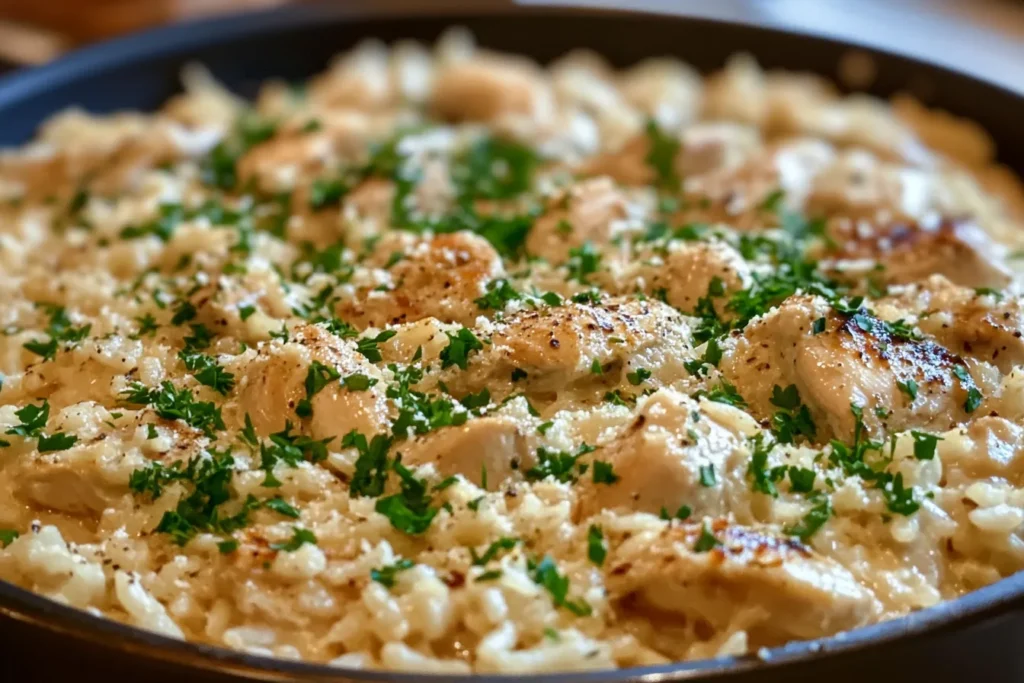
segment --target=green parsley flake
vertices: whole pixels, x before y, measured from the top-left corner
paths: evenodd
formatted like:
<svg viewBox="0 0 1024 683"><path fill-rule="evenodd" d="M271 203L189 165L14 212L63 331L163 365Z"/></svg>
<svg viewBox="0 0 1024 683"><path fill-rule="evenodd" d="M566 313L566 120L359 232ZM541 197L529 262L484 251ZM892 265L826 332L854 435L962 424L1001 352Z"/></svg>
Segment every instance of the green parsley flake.
<svg viewBox="0 0 1024 683"><path fill-rule="evenodd" d="M357 351L371 362L380 362L382 359L382 355L377 347L379 344L387 341L395 336L397 332L393 330L386 330L373 337L367 338L361 338L357 340Z"/></svg>
<svg viewBox="0 0 1024 683"><path fill-rule="evenodd" d="M448 346L443 349L440 354L443 369L454 365L463 370L467 369L469 356L472 352L481 350L484 346L468 328L463 327L455 334L446 332L449 342Z"/></svg>
<svg viewBox="0 0 1024 683"><path fill-rule="evenodd" d="M914 379L909 379L904 382L902 381L897 381L898 388L912 401L916 400L918 393L918 384Z"/></svg>
<svg viewBox="0 0 1024 683"><path fill-rule="evenodd" d="M483 566L495 559L503 552L512 550L520 543L519 539L508 537L502 537L490 544L482 554L478 555L474 548L470 548L471 559L474 566Z"/></svg>
<svg viewBox="0 0 1024 683"><path fill-rule="evenodd" d="M172 420L181 420L193 427L202 431L208 436L212 436L215 430L226 429L219 409L214 403L197 401L191 391L186 388L177 389L171 381L164 381L159 388L149 388L138 382L132 383L129 388L122 393L123 400L129 404L142 405L150 405L161 418Z"/></svg>
<svg viewBox="0 0 1024 683"><path fill-rule="evenodd" d="M629 383L634 386L638 386L651 377L652 375L651 371L644 368L637 368L637 370L633 372L627 373L626 377Z"/></svg>
<svg viewBox="0 0 1024 683"><path fill-rule="evenodd" d="M313 532L307 529L298 527L293 527L293 535L288 541L284 542L270 544L270 549L287 552L294 552L304 545L307 544L317 545L317 539Z"/></svg>
<svg viewBox="0 0 1024 683"><path fill-rule="evenodd" d="M936 435L915 431L910 431L914 441L913 448L914 457L918 460L930 460L934 459L937 445L938 442L945 439Z"/></svg>
<svg viewBox="0 0 1024 683"><path fill-rule="evenodd" d="M591 614L592 610L588 604L582 601L573 601L568 599L569 579L558 572L556 564L550 556L545 555L539 562L529 562L528 567L534 582L546 589L551 596L555 606L565 608L577 616L587 616Z"/></svg>
<svg viewBox="0 0 1024 683"><path fill-rule="evenodd" d="M372 580L381 584L390 589L394 587L397 574L410 569L415 566L415 562L410 559L401 559L391 565L387 565L378 569L371 570L370 575Z"/></svg>
<svg viewBox="0 0 1024 683"><path fill-rule="evenodd" d="M605 545L603 533L600 527L592 524L589 528L587 537L588 543L588 559L595 565L599 567L603 566L607 553L607 549Z"/></svg>
<svg viewBox="0 0 1024 683"><path fill-rule="evenodd" d="M809 441L813 441L816 436L816 426L812 418L808 407L802 404L795 383L784 388L774 384L771 400L771 404L781 409L772 416L772 431L779 442L786 444L795 442L798 437L802 437Z"/></svg>
<svg viewBox="0 0 1024 683"><path fill-rule="evenodd" d="M721 542L716 537L708 526L705 521L701 527L701 532L693 548L694 552L699 553L707 552L716 547L721 546Z"/></svg>
<svg viewBox="0 0 1024 683"><path fill-rule="evenodd" d="M592 464L592 476L594 484L615 484L620 478L614 471L612 464L601 460L594 460Z"/></svg>
<svg viewBox="0 0 1024 683"><path fill-rule="evenodd" d="M646 124L645 131L648 143L648 150L644 161L654 172L657 185L663 190L675 192L679 189L680 180L675 168L675 161L681 145L677 138L662 131L654 119L649 119Z"/></svg>

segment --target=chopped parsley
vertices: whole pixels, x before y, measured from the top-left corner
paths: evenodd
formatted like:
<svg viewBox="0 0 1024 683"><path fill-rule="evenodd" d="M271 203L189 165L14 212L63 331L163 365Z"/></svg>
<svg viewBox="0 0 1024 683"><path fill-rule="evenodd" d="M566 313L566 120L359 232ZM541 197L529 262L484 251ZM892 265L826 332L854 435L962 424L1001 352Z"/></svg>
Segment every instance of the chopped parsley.
<svg viewBox="0 0 1024 683"><path fill-rule="evenodd" d="M936 435L915 431L911 431L913 442L913 451L914 457L918 460L930 460L934 459L937 445L938 442L944 439Z"/></svg>
<svg viewBox="0 0 1024 683"><path fill-rule="evenodd" d="M814 504L797 524L784 528L784 533L791 536L795 536L805 542L827 523L833 513L829 496L820 491L812 494L810 499Z"/></svg>
<svg viewBox="0 0 1024 683"><path fill-rule="evenodd" d="M383 585L387 588L393 588L395 584L396 575L401 572L410 569L415 566L415 562L410 559L401 559L393 564L376 569L371 570L370 575L372 580L377 582Z"/></svg>
<svg viewBox="0 0 1024 683"><path fill-rule="evenodd" d="M582 601L573 601L568 599L569 579L565 576L559 573L556 564L550 556L545 555L539 562L533 561L528 562L528 568L535 583L546 589L551 596L555 606L565 608L577 616L587 616L591 614L592 610L588 604Z"/></svg>
<svg viewBox="0 0 1024 683"><path fill-rule="evenodd" d="M651 377L652 376L652 372L642 367L633 372L627 373L627 381L634 386L638 386Z"/></svg>
<svg viewBox="0 0 1024 683"><path fill-rule="evenodd" d="M776 484L786 475L787 466L768 468L768 457L777 443L769 440L766 444L763 434L758 434L750 442L752 449L751 457L746 473L751 477L753 490L774 497L778 497L778 490Z"/></svg>
<svg viewBox="0 0 1024 683"><path fill-rule="evenodd" d="M368 443L365 436L353 430L344 437L341 443L341 447L355 447L358 453L353 476L350 486L350 495L357 496L376 497L382 494L387 480L388 462L387 456L392 444L392 439L383 435L377 435Z"/></svg>
<svg viewBox="0 0 1024 683"><path fill-rule="evenodd" d="M172 420L181 420L193 427L201 430L208 436L212 436L215 430L225 429L220 409L211 402L196 401L191 391L186 388L177 389L170 381L165 380L159 388L149 388L137 381L121 394L126 403L138 405L150 405L161 418Z"/></svg>
<svg viewBox="0 0 1024 683"><path fill-rule="evenodd" d="M582 455L592 452L596 449L584 443L574 454L564 451L553 451L542 447L537 450L537 464L525 472L527 479L535 481L551 477L560 482L565 483L575 482L579 476L586 469L577 462Z"/></svg>
<svg viewBox="0 0 1024 683"><path fill-rule="evenodd" d="M594 484L615 484L620 478L614 471L613 464L599 460L594 460L592 464L592 476Z"/></svg>
<svg viewBox="0 0 1024 683"><path fill-rule="evenodd" d="M366 374L352 374L341 379L342 384L349 390L358 392L365 391L379 383L377 379L368 377Z"/></svg>
<svg viewBox="0 0 1024 683"><path fill-rule="evenodd" d="M661 508L659 515L660 519L667 521L671 521L672 519L685 520L689 518L692 514L692 509L687 505L682 505L674 514L670 514L668 509L664 507Z"/></svg>
<svg viewBox="0 0 1024 683"><path fill-rule="evenodd" d="M358 179L350 174L341 174L337 176L317 178L310 187L309 194L309 204L311 209L318 210L334 205L338 205L341 201L353 188Z"/></svg>
<svg viewBox="0 0 1024 683"><path fill-rule="evenodd" d="M38 406L30 404L16 411L15 415L22 421L6 430L6 434L19 436L26 439L38 438L37 448L40 453L56 452L70 449L77 441L77 436L59 432L49 435L43 432L49 417L50 407L46 399ZM8 441L0 441L0 446L6 447L10 445Z"/></svg>
<svg viewBox="0 0 1024 683"><path fill-rule="evenodd" d="M607 549L605 545L603 531L596 525L590 525L587 536L588 546L588 559L596 566L603 566L607 553Z"/></svg>
<svg viewBox="0 0 1024 683"><path fill-rule="evenodd" d="M967 390L967 395L963 407L965 412L970 413L977 409L984 398L964 365L955 365L952 371L954 375L960 382L962 387Z"/></svg>
<svg viewBox="0 0 1024 683"><path fill-rule="evenodd" d="M897 380L897 387L912 401L916 400L918 393L918 384L914 379L909 379L905 382Z"/></svg>
<svg viewBox="0 0 1024 683"><path fill-rule="evenodd" d="M293 527L293 535L288 541L270 544L270 549L287 552L294 552L306 544L317 545L317 539L313 532L307 529L299 527Z"/></svg>
<svg viewBox="0 0 1024 683"><path fill-rule="evenodd" d="M795 442L798 437L803 437L809 441L813 441L816 435L816 426L812 418L808 407L801 402L798 390L795 383L783 388L778 385L773 386L772 396L770 400L772 404L780 409L772 416L772 431L778 441L785 444Z"/></svg>
<svg viewBox="0 0 1024 683"><path fill-rule="evenodd" d="M263 118L252 112L247 112L238 118L229 134L215 147L211 151L201 164L201 178L207 185L226 190L234 189L238 181L236 165L238 161L249 149L273 137L277 129L276 122Z"/></svg>
<svg viewBox="0 0 1024 683"><path fill-rule="evenodd" d="M500 553L511 550L519 544L519 539L508 537L502 537L490 544L483 553L478 555L474 548L470 548L471 559L474 566L483 566L487 564L498 557Z"/></svg>
<svg viewBox="0 0 1024 683"><path fill-rule="evenodd" d="M482 310L502 310L506 307L508 303L522 299L522 294L515 290L507 280L501 279L487 283L487 293L475 300L476 305Z"/></svg>
<svg viewBox="0 0 1024 683"><path fill-rule="evenodd" d="M5 434L16 435L25 438L32 438L40 435L42 431L45 427L49 417L50 407L46 399L38 407L30 404L14 412L21 422L18 424L6 430Z"/></svg>
<svg viewBox="0 0 1024 683"><path fill-rule="evenodd" d="M72 447L77 441L77 436L59 432L49 436L45 435L40 435L37 446L40 453L54 452L66 450Z"/></svg>
<svg viewBox="0 0 1024 683"><path fill-rule="evenodd" d="M152 336L157 330L159 326L156 321L155 317L151 313L147 313L135 320L139 325L136 335L137 337Z"/></svg>
<svg viewBox="0 0 1024 683"><path fill-rule="evenodd" d="M400 493L380 498L375 505L375 511L387 517L393 527L410 535L417 535L425 533L439 509L430 507L432 501L426 482L415 477L412 472L401 463L398 457L392 464L392 468L400 477Z"/></svg>
<svg viewBox="0 0 1024 683"><path fill-rule="evenodd" d="M709 391L702 390L695 393L694 398L704 397L708 400L722 403L736 407L745 407L747 404L734 385L723 379L722 379L716 387Z"/></svg>
<svg viewBox="0 0 1024 683"><path fill-rule="evenodd" d="M275 497L264 501L263 506L268 509L272 510L283 516L296 519L300 517L300 513L296 508L279 497Z"/></svg>
<svg viewBox="0 0 1024 683"><path fill-rule="evenodd" d="M569 249L569 258L566 264L568 271L568 279L583 284L589 284L589 276L599 270L602 258L601 254L589 240L581 246Z"/></svg>
<svg viewBox="0 0 1024 683"><path fill-rule="evenodd" d="M645 131L648 143L648 150L644 161L654 172L657 186L663 190L676 192L679 188L680 180L675 169L675 159L681 145L677 138L662 131L654 119L649 119L646 124Z"/></svg>
<svg viewBox="0 0 1024 683"><path fill-rule="evenodd" d="M394 376L396 381L388 386L385 393L387 397L393 400L398 409L398 415L392 424L392 433L397 438L403 439L408 437L410 430L416 434L424 434L444 426L458 426L465 423L470 413L458 410L455 403L445 395L431 395L412 389L423 378L423 370L414 366L402 368L395 364L388 365ZM463 397L472 404L474 400L489 400L489 396L476 395L476 399L468 397Z"/></svg>
<svg viewBox="0 0 1024 683"><path fill-rule="evenodd" d="M247 525L250 512L262 505L254 496L248 496L234 515L225 515L221 507L231 500L231 481L235 462L230 453L210 450L209 455L199 455L189 459L187 464L176 461L167 466L154 462L130 475L129 488L137 494L148 495L154 500L160 497L165 486L173 482L181 482L190 492L181 498L174 509L164 513L155 531L169 534L175 543L183 546L199 532L228 534Z"/></svg>
<svg viewBox="0 0 1024 683"><path fill-rule="evenodd" d="M692 375L696 376L707 375L707 366L717 367L722 357L722 350L716 338L710 338L706 343L704 352L700 358L683 362L685 369Z"/></svg>
<svg viewBox="0 0 1024 683"><path fill-rule="evenodd" d="M694 552L701 553L710 551L714 548L722 545L705 521L701 527L701 532L693 548Z"/></svg>
<svg viewBox="0 0 1024 683"><path fill-rule="evenodd" d="M46 342L35 340L30 341L22 345L25 349L42 357L48 361L54 359L61 343L70 344L76 344L87 337L91 329L91 325L74 326L68 316L65 308L44 304L49 312L49 321L45 330L49 338Z"/></svg>
<svg viewBox="0 0 1024 683"><path fill-rule="evenodd" d="M183 350L179 353L179 357L189 371L193 372L197 381L219 393L225 395L233 389L235 382L234 375L227 371L212 358L206 355Z"/></svg>
<svg viewBox="0 0 1024 683"><path fill-rule="evenodd" d="M397 332L393 330L385 330L373 337L365 338L361 338L357 340L357 351L371 362L379 362L383 359L377 345L387 341L395 336Z"/></svg>
<svg viewBox="0 0 1024 683"><path fill-rule="evenodd" d="M905 487L902 473L897 473L892 479L885 483L881 490L889 510L897 514L908 516L916 512L920 507L920 503L915 500L913 487Z"/></svg>
<svg viewBox="0 0 1024 683"><path fill-rule="evenodd" d="M304 384L306 396L297 403L295 410L296 414L303 418L312 416L312 398L326 387L330 383L339 379L340 375L339 371L318 361L314 360L308 369Z"/></svg>
<svg viewBox="0 0 1024 683"><path fill-rule="evenodd" d="M441 351L440 356L443 369L454 365L465 371L468 366L468 358L471 353L482 349L483 345L470 329L463 327L455 334L446 332L449 342L448 346Z"/></svg>
<svg viewBox="0 0 1024 683"><path fill-rule="evenodd" d="M816 478L816 472L812 469L795 466L789 466L788 471L790 482L790 487L793 492L802 493L809 493L813 491Z"/></svg>

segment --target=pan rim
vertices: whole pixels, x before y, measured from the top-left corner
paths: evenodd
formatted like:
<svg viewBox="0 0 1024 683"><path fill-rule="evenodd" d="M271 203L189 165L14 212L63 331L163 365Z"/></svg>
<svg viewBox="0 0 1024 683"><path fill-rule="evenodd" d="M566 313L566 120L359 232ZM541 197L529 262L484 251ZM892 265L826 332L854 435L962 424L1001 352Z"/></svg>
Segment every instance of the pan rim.
<svg viewBox="0 0 1024 683"><path fill-rule="evenodd" d="M462 11L456 4L440 2L425 12L413 5L398 13L382 13L367 7L317 3L187 21L145 31L71 52L52 63L15 72L0 79L0 111L43 90L64 87L85 75L121 66L127 59L144 62L238 39L306 27L318 21L352 22L405 19L421 16L452 16L452 21L513 11L520 16L580 15L645 17L708 25L738 27L860 50L872 54L923 66L934 72L969 80L1016 99L1024 98L1024 93L971 73L931 63L910 55L832 37L828 34L759 26L750 21L685 16L630 10L537 6L483 2L471 12ZM782 669L829 657L839 657L918 636L954 630L1003 613L1024 602L1024 570L958 598L905 616L820 639L794 642L762 652L760 657L732 656L623 669L528 675L493 674L466 676L466 680L479 682L570 683L652 682L724 678L757 669ZM392 681L399 683L451 683L451 676L362 670L256 655L212 645L182 641L79 610L0 580L0 616L103 646L114 651L139 654L163 662L176 661L190 667L271 681L325 680Z"/></svg>

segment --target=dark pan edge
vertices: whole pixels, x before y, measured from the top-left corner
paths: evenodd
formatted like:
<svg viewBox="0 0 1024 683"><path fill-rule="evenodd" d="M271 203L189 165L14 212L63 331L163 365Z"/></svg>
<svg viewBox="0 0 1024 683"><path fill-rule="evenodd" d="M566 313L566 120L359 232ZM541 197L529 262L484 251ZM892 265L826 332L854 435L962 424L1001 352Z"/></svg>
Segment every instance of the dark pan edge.
<svg viewBox="0 0 1024 683"><path fill-rule="evenodd" d="M961 597L902 617L818 640L793 642L763 653L761 657L725 657L654 666L583 673L563 673L543 675L481 675L466 680L536 683L610 683L614 681L644 682L689 680L698 677L717 680L759 669L783 669L827 657L850 657L867 648L881 647L915 636L954 630L1024 605L1024 571ZM308 680L312 676L337 680L424 683L452 683L452 676L425 674L397 674L393 672L353 670L250 654L217 646L191 643L153 633L64 605L0 580L0 615L121 652L141 654L163 661L270 681Z"/></svg>
<svg viewBox="0 0 1024 683"><path fill-rule="evenodd" d="M704 677L723 678L757 669L782 669L824 657L841 657L915 636L953 630L1024 605L1024 571L962 597L900 618L820 640L797 642L769 651L762 660L731 657L621 670L530 676L489 675L472 678L479 681L527 681L537 683L636 681L669 681ZM0 615L115 650L147 655L154 659L267 680L294 680L308 676L364 681L406 681L418 683L450 683L451 676L398 674L391 672L350 670L247 654L219 647L185 643L90 614L0 581ZM149 59L239 37L270 33L287 28L299 28L317 20L389 18L390 14L358 7L317 4L172 25L80 50L44 67L18 72L0 79L0 114L4 107L46 89L61 87L88 73L102 71L128 60ZM921 65L929 70L973 81L1012 98L1021 94L954 70L924 64L913 58L867 46L863 51ZM525 7L533 14L616 14L609 11ZM700 18L684 20L691 23L741 26L757 30L751 23ZM772 28L761 31L807 38L808 34ZM852 44L811 34L813 39L839 46ZM525 10L500 4L497 11ZM423 13L437 17L437 6ZM683 19L660 17L669 21Z"/></svg>

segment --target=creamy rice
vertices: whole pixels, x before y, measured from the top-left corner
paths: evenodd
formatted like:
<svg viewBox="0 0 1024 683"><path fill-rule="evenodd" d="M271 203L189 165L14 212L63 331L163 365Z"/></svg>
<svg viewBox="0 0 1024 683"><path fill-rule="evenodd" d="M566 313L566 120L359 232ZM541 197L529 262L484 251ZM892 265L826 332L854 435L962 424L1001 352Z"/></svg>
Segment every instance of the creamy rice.
<svg viewBox="0 0 1024 683"><path fill-rule="evenodd" d="M1017 272L1023 203L1019 180L994 164L992 140L976 126L912 102L841 96L814 76L766 73L744 56L706 80L676 59L653 59L617 72L592 53L572 53L548 67L480 49L456 30L434 46L365 42L304 86L269 82L252 105L225 92L198 66L185 73L186 92L155 113L96 117L74 110L49 119L31 144L0 154L0 540L0 578L69 605L175 638L342 667L453 674L601 669L743 653L899 617L989 584L1024 568L1024 320Z"/></svg>

